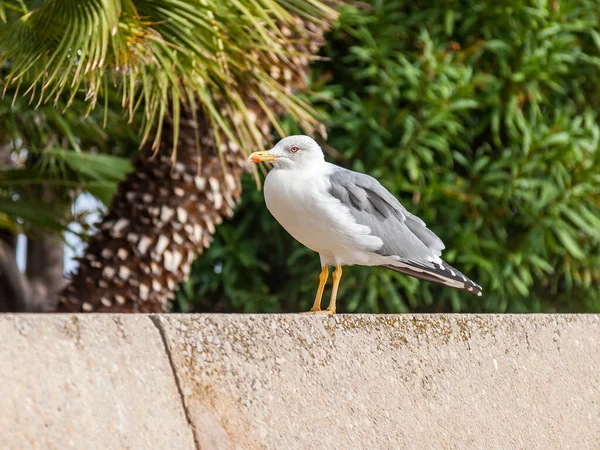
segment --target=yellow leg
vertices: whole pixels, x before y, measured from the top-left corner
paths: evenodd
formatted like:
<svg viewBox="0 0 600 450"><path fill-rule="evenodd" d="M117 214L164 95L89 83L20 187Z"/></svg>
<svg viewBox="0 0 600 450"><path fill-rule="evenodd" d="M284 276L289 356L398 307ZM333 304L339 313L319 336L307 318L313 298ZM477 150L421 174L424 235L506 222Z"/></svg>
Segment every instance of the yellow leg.
<svg viewBox="0 0 600 450"><path fill-rule="evenodd" d="M321 310L321 301L325 285L328 278L329 273L327 264L323 267L319 277L319 281L320 280L317 292L313 306L309 312L309 313L320 312Z"/></svg>
<svg viewBox="0 0 600 450"><path fill-rule="evenodd" d="M342 266L338 264L333 274L333 285L331 297L330 302L328 306L325 311L331 314L335 314L336 310L336 303L337 293L339 285L342 275Z"/></svg>

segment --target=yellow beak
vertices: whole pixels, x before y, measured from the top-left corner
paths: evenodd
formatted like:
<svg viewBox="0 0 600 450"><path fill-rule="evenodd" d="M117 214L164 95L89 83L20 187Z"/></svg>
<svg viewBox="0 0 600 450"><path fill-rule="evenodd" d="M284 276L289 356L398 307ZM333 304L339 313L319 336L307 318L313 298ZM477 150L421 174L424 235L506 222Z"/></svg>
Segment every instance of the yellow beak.
<svg viewBox="0 0 600 450"><path fill-rule="evenodd" d="M273 155L268 152L270 151L258 151L260 152L255 152L250 155L248 159L250 161L255 162L253 163L264 162L270 162L274 161L279 157Z"/></svg>

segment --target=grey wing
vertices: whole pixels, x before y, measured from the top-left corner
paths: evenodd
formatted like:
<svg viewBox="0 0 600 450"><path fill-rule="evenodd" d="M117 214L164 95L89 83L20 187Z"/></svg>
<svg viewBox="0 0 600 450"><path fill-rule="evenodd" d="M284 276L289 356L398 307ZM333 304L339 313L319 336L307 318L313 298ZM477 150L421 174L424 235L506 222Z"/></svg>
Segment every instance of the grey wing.
<svg viewBox="0 0 600 450"><path fill-rule="evenodd" d="M430 230L422 220L405 209L397 199L374 178L365 174L355 172L335 166L335 170L330 176L331 185L329 193L345 205L358 223L370 227L372 233L383 241L382 247L375 252L381 255L392 257L394 261L384 267L418 278L467 291L480 296L482 288L459 271L440 259L441 251L445 248L443 242Z"/></svg>
<svg viewBox="0 0 600 450"><path fill-rule="evenodd" d="M426 225L422 220L405 209L398 200L375 179L368 175L336 167L335 171L330 175L331 186L330 193L344 204L349 210L358 223L371 227L372 234L382 239L384 245L376 252L384 256L395 256L405 259L424 260L437 259L444 248L444 244Z"/></svg>

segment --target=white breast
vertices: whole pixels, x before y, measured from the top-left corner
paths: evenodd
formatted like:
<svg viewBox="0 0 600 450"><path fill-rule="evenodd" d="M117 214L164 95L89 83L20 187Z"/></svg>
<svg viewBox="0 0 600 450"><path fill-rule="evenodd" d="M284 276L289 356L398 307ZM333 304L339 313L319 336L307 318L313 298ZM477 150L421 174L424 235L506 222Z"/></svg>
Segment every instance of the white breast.
<svg viewBox="0 0 600 450"><path fill-rule="evenodd" d="M264 192L267 208L288 233L305 246L317 252L331 264L340 263L349 265L354 264L362 264L371 265L368 260L373 251L383 246L380 238L371 235L369 227L358 224L344 205L338 200L329 194L330 183L327 175L332 170L329 164L323 164L313 170L272 169L265 181Z"/></svg>

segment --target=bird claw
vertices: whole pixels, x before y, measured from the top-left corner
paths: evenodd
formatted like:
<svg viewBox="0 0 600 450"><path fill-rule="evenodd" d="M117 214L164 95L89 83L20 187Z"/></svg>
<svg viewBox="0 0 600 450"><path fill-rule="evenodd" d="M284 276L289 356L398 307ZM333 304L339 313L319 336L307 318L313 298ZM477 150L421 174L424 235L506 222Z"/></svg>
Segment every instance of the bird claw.
<svg viewBox="0 0 600 450"><path fill-rule="evenodd" d="M335 314L335 311L328 309L324 309L326 310L313 310L306 312L301 313L303 314Z"/></svg>

